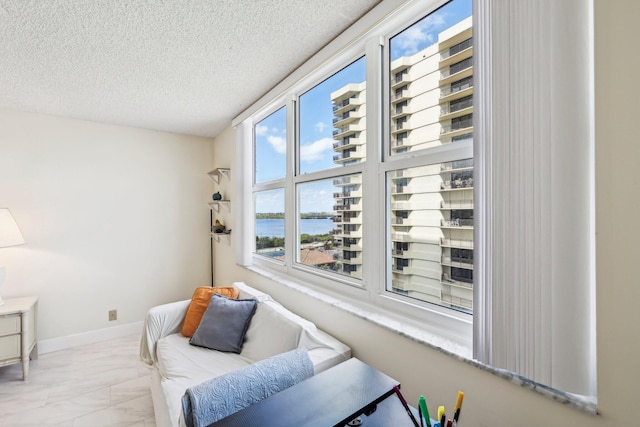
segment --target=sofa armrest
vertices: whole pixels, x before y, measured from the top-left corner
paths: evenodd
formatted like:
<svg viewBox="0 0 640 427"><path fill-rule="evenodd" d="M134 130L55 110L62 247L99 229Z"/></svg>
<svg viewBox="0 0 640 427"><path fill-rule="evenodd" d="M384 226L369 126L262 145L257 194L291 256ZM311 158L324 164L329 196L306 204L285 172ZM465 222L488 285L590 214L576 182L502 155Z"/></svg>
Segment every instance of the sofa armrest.
<svg viewBox="0 0 640 427"><path fill-rule="evenodd" d="M189 305L192 300L185 300L157 306L150 309L145 318L140 345L140 359L147 365L152 366L157 363L156 352L156 347L157 341L166 336L179 332L181 328Z"/></svg>
<svg viewBox="0 0 640 427"><path fill-rule="evenodd" d="M307 350L314 366L315 375L319 373L351 358L351 349L346 345L334 337L323 331L317 328L309 329L308 328L303 330L299 341L298 348L303 348Z"/></svg>

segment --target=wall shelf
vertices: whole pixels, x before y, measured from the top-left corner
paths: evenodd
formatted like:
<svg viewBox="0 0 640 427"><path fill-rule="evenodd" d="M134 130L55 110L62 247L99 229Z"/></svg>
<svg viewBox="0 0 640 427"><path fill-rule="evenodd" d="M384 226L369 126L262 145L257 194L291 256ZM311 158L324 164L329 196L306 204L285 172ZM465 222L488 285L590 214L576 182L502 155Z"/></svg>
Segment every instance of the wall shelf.
<svg viewBox="0 0 640 427"><path fill-rule="evenodd" d="M212 257L212 273L213 271L213 241L219 243L224 240L229 246L231 243L231 230L220 233L213 232L214 228L214 216L212 212L211 216L211 229L210 229ZM230 175L231 171L230 168L217 168L207 173L219 187L223 178L230 182ZM231 200L222 199L224 200L215 200L208 202L211 210L219 214L223 211L231 212ZM224 215L222 215L222 220L224 219ZM213 284L213 277L212 282Z"/></svg>
<svg viewBox="0 0 640 427"><path fill-rule="evenodd" d="M210 234L214 240L219 243L220 241L225 240L226 240L227 243L230 244L230 239L231 231L223 233L210 233Z"/></svg>
<svg viewBox="0 0 640 427"><path fill-rule="evenodd" d="M228 168L216 168L208 173L209 176L218 184L220 184L221 177L225 176L227 180L230 180L230 169Z"/></svg>
<svg viewBox="0 0 640 427"><path fill-rule="evenodd" d="M220 212L220 207L222 206L226 208L229 213L231 208L230 204L230 200L219 200L217 201L209 202L209 206L213 209L218 213Z"/></svg>

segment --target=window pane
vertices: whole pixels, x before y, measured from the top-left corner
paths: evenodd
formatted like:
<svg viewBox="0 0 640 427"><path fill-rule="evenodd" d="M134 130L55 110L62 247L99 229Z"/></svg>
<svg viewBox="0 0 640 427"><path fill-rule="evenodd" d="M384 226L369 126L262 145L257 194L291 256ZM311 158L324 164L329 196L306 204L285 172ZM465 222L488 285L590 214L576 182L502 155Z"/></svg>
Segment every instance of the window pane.
<svg viewBox="0 0 640 427"><path fill-rule="evenodd" d="M393 37L390 42L390 153L398 154L472 139L473 87L473 64L471 0L455 0Z"/></svg>
<svg viewBox="0 0 640 427"><path fill-rule="evenodd" d="M254 129L255 141L255 183L261 183L286 178L286 107L283 107L278 110L255 125Z"/></svg>
<svg viewBox="0 0 640 427"><path fill-rule="evenodd" d="M365 127L365 97L366 93L365 76L365 58L362 57L299 97L300 119L300 173L308 173L364 161L366 136Z"/></svg>
<svg viewBox="0 0 640 427"><path fill-rule="evenodd" d="M284 259L284 251L285 221L284 217L285 195L284 189L274 189L276 190L260 191L255 193L255 215L256 253L275 258Z"/></svg>
<svg viewBox="0 0 640 427"><path fill-rule="evenodd" d="M360 173L346 176L300 184L298 188L299 206L300 206L298 234L300 245L300 251L297 261L306 265L358 278L362 278L362 222L361 187L362 177Z"/></svg>
<svg viewBox="0 0 640 427"><path fill-rule="evenodd" d="M388 174L388 183L390 191L391 249L392 258L391 273L391 283L387 283L387 290L421 300L468 312L472 311L473 281L473 159L462 160L393 171Z"/></svg>

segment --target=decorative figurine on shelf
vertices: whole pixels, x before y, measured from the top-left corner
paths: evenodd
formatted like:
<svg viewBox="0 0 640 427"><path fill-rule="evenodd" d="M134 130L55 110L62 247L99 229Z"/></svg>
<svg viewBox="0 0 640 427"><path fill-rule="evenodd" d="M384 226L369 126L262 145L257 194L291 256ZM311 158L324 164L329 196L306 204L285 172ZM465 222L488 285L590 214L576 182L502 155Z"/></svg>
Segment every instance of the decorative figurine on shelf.
<svg viewBox="0 0 640 427"><path fill-rule="evenodd" d="M216 220L214 225L213 228L213 232L216 233L224 233L225 231L225 226L218 220Z"/></svg>
<svg viewBox="0 0 640 427"><path fill-rule="evenodd" d="M220 192L215 192L217 193L214 193L212 197L214 199L212 200L218 201L222 199L222 196Z"/></svg>

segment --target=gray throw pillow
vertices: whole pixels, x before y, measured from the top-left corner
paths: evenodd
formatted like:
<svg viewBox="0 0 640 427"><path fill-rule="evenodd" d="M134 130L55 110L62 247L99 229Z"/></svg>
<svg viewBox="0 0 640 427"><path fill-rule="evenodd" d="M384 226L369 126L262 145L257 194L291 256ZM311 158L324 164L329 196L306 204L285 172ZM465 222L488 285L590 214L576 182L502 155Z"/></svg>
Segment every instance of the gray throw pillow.
<svg viewBox="0 0 640 427"><path fill-rule="evenodd" d="M257 307L257 301L253 299L231 299L214 293L211 299L199 325L189 342L193 345L226 352L240 353L246 332Z"/></svg>

